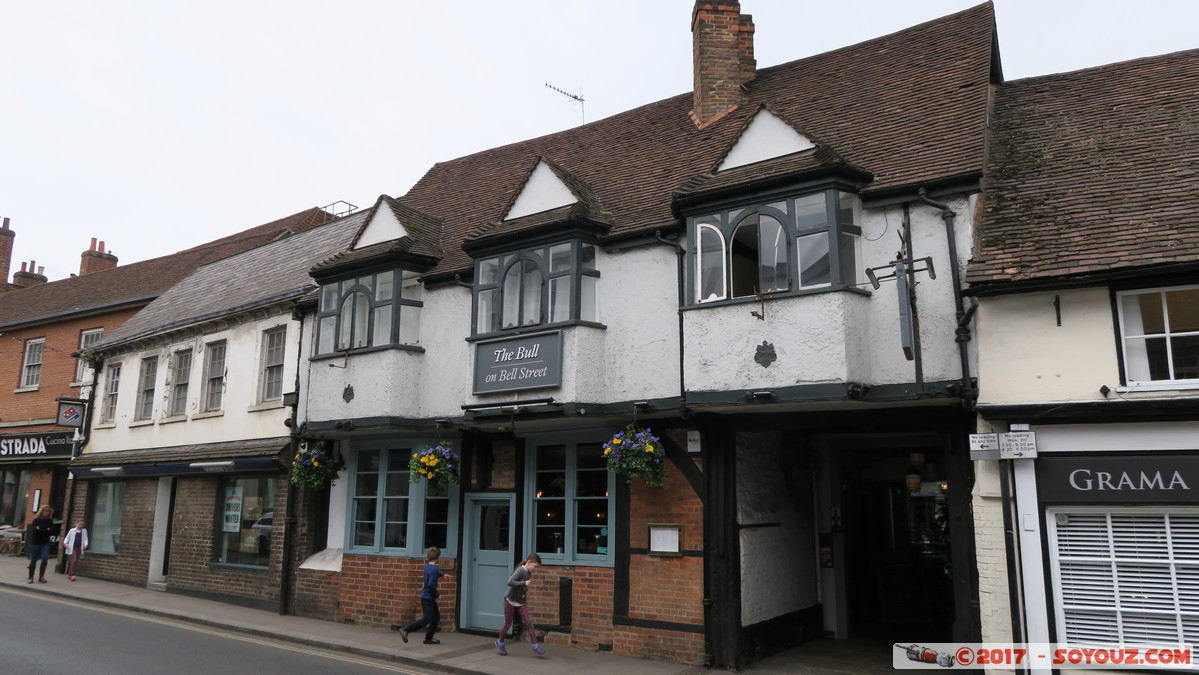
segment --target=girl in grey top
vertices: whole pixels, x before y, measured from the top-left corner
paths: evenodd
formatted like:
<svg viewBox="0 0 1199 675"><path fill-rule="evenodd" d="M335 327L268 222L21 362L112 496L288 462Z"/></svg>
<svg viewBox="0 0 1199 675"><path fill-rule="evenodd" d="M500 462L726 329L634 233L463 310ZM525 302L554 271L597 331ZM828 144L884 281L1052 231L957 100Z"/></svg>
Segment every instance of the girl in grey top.
<svg viewBox="0 0 1199 675"><path fill-rule="evenodd" d="M545 654L545 650L538 642L538 636L526 603L528 587L531 583L533 575L542 562L537 553L531 553L516 569L507 582L508 589L503 601L504 623L499 633L499 638L494 644L500 656L506 656L505 637L512 623L514 611L519 613L532 642L532 650L539 656Z"/></svg>

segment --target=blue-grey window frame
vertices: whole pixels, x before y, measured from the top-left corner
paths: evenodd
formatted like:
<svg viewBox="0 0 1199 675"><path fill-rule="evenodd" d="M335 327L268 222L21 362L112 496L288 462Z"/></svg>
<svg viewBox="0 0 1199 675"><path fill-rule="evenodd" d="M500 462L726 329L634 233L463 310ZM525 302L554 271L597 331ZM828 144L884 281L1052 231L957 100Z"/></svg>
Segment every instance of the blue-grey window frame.
<svg viewBox="0 0 1199 675"><path fill-rule="evenodd" d="M388 547L383 545L386 531L384 490L386 485L386 475L390 469L387 454L389 450L398 450L397 456L402 460L402 469L407 473L408 461L416 450L434 442L428 439L413 441L371 441L356 443L350 451L347 472L348 487L344 550L351 553L403 557L423 556L426 551L426 512L428 496L428 481L423 479L415 483L408 482L407 538L404 547ZM358 494L359 462L364 454L377 451L380 455L380 469L376 479L375 530L374 543L370 546L357 545L355 529L355 499ZM447 487L448 515L445 547L441 546L443 557L457 557L457 550L460 513L461 487L451 482ZM420 532L418 537L413 536L413 532ZM403 479L409 481L410 475Z"/></svg>
<svg viewBox="0 0 1199 675"><path fill-rule="evenodd" d="M547 435L526 439L525 484L523 527L523 550L537 552L545 564L611 567L615 565L615 544L618 534L618 525L615 521L618 484L615 473L605 470L607 477L608 552L604 554L579 554L565 544L577 540L578 521L576 511L579 498L577 494L577 449L579 445L601 445L611 436L586 437L555 435ZM556 445L566 446L564 498L567 510L563 520L566 530L563 553L537 551L537 472L537 448Z"/></svg>

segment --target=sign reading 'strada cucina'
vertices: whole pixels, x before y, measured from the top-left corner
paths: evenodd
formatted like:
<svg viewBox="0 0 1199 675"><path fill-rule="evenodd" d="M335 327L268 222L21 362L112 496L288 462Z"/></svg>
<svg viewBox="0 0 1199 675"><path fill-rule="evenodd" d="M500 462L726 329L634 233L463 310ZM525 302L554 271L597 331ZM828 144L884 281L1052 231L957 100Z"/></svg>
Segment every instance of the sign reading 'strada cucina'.
<svg viewBox="0 0 1199 675"><path fill-rule="evenodd" d="M560 386L562 370L562 331L542 333L477 342L473 390L475 394L495 393Z"/></svg>
<svg viewBox="0 0 1199 675"><path fill-rule="evenodd" d="M72 442L74 432L53 432L47 433L0 435L0 462L38 461L38 460L70 458Z"/></svg>

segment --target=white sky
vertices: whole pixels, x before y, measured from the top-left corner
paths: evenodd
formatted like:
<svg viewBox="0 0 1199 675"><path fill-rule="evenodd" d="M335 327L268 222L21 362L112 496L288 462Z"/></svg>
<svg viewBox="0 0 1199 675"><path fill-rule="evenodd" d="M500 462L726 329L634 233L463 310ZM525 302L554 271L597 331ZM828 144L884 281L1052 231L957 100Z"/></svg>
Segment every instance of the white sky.
<svg viewBox="0 0 1199 675"><path fill-rule="evenodd" d="M12 271L33 260L52 281L75 273L92 236L104 241L124 264L164 255L303 210L341 200L368 208L381 192L400 197L433 163L579 125L580 105L546 87L546 82L584 97L588 122L691 90L690 15L694 0L525 0L519 3L476 0L195 0L186 3L143 0L0 1L0 211L16 233ZM1199 3L1192 0L995 0L1004 78L1012 80L1198 47ZM976 0L740 0L756 24L755 50L759 67L771 66L877 37L976 5Z"/></svg>

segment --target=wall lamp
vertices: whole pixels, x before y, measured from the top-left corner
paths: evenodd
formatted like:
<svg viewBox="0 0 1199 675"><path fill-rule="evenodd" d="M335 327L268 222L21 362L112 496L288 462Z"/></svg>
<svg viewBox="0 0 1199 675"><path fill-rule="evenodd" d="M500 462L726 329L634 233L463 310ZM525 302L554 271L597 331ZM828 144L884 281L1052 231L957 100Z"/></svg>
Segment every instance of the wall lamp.
<svg viewBox="0 0 1199 675"><path fill-rule="evenodd" d="M748 396L752 401L763 402L776 399L776 395L773 391L767 390L757 390L749 392Z"/></svg>
<svg viewBox="0 0 1199 675"><path fill-rule="evenodd" d="M636 401L632 404L636 410L640 411L652 409L653 407L649 401Z"/></svg>
<svg viewBox="0 0 1199 675"><path fill-rule="evenodd" d="M230 460L226 461L194 462L189 464L189 468L199 468L206 472L226 472L232 470L234 462Z"/></svg>
<svg viewBox="0 0 1199 675"><path fill-rule="evenodd" d="M92 469L93 472L101 474L105 476L123 475L123 467L118 466L116 467L96 467Z"/></svg>
<svg viewBox="0 0 1199 675"><path fill-rule="evenodd" d="M352 431L354 428L354 422L351 420L343 420L335 423L334 425L335 429L348 431Z"/></svg>

